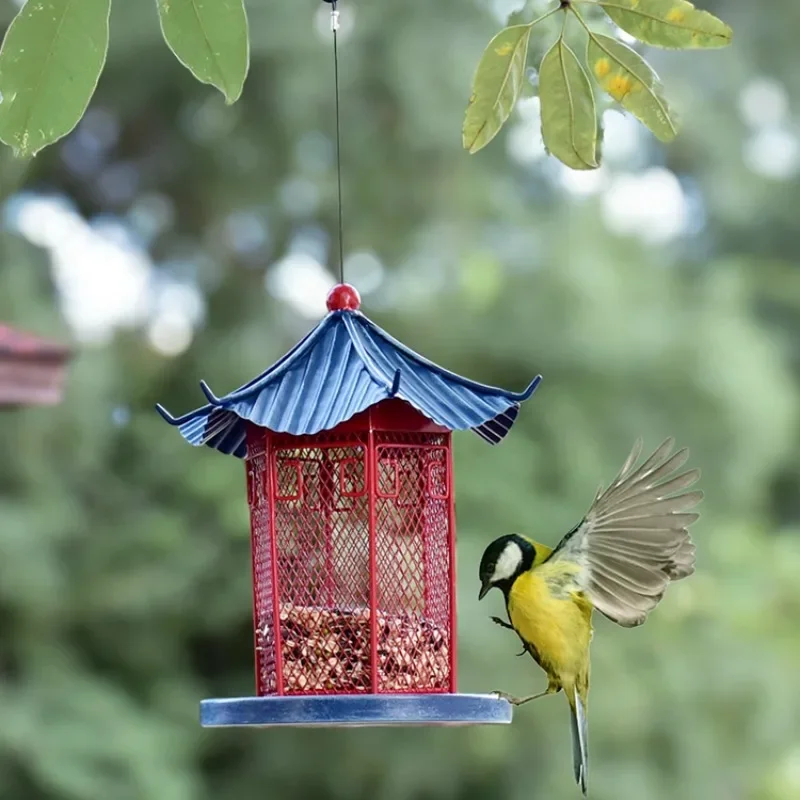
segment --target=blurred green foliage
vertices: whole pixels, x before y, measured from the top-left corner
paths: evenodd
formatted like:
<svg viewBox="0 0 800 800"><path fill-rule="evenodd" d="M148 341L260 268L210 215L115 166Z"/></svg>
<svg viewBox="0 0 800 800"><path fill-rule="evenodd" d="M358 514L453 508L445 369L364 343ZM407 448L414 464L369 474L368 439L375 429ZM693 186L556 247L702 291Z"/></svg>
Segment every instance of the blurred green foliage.
<svg viewBox="0 0 800 800"><path fill-rule="evenodd" d="M604 221L602 194L573 194L544 161L522 166L508 155L509 129L476 158L463 153L457 135L472 69L497 22L483 6L411 0L401 5L347 4L356 24L342 43L346 249L373 251L386 267L385 282L364 297L364 310L399 339L449 368L479 380L519 390L538 371L545 379L506 442L493 449L468 433L456 436L461 691L524 691L542 686L542 676L487 615L499 612L499 597L477 606L476 564L488 539L514 529L552 543L582 515L599 483L612 478L637 434L652 446L669 433L691 448L707 495L697 527L698 573L673 588L645 626L629 632L597 619L590 704L590 796L597 800L793 800L800 795L800 587L800 278L796 229L798 178L770 179L751 170L741 154L751 132L741 118L741 89L751 79L765 74L785 85L791 108L800 99L800 72L792 36L800 11L787 0L773 16L750 4L704 3L740 32L735 49L712 54L649 54L678 105L692 110L681 137L665 151L648 137L625 168L610 160L615 175L653 165L672 171L704 202L693 229L665 244L613 232ZM205 320L187 352L172 359L154 352L139 329L121 330L109 344L85 345L71 368L66 401L57 409L8 412L0 417L0 795L9 800L168 800L301 798L460 800L574 798L566 705L560 696L520 709L509 728L335 732L200 730L197 701L253 691L247 511L242 465L209 450L189 448L152 410L158 400L177 414L201 404L200 377L221 392L236 387L281 356L312 324L264 291L264 276L310 225L335 233L334 160L315 166L302 156L310 136L329 136L333 125L330 50L323 35L327 11L306 0L297 4L249 3L254 59L241 101L229 109L214 90L197 84L163 46L153 9L118 3L112 14L112 53L89 115L73 135L23 167L0 153L0 189L8 199L21 187L67 193L87 220L112 215L131 222L145 201L164 200L172 211L148 246L158 274L175 276L187 262L207 301ZM0 318L26 329L68 336L43 253L6 225L0 236ZM91 111L113 114L119 134L91 170L73 170L67 147L98 123ZM254 254L232 248L224 227L234 211L268 219L269 237ZM320 203L303 213L285 202L287 187L299 178L316 186ZM107 190L122 169L136 176L127 194ZM7 22L15 4L4 2L0 11Z"/></svg>

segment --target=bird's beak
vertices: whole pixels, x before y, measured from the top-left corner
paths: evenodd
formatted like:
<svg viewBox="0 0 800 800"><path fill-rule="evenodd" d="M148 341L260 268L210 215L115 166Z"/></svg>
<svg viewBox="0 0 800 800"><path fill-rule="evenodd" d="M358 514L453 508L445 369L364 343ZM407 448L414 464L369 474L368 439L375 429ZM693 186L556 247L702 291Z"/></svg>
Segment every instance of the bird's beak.
<svg viewBox="0 0 800 800"><path fill-rule="evenodd" d="M485 596L491 588L491 584L488 581L483 583L479 591L478 600L481 601Z"/></svg>

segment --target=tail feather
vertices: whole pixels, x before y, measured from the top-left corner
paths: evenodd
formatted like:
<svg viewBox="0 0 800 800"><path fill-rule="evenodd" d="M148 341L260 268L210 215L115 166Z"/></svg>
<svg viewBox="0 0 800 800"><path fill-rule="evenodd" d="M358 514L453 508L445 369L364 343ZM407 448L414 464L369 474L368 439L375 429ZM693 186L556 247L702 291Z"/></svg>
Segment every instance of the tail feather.
<svg viewBox="0 0 800 800"><path fill-rule="evenodd" d="M574 773L575 779L585 797L587 794L588 762L588 726L584 704L575 687L570 703Z"/></svg>

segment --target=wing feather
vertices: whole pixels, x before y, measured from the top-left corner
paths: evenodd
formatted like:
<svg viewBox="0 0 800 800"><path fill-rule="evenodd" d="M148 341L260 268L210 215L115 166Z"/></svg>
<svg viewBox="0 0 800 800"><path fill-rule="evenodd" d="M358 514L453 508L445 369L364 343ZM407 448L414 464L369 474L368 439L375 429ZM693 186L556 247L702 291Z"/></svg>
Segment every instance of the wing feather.
<svg viewBox="0 0 800 800"><path fill-rule="evenodd" d="M607 542L607 540L594 540L593 545L593 553L599 556L605 555L612 558L626 559L631 561L662 566L670 562L678 553L682 546L680 542L672 547L659 545L655 547L644 548L637 546L631 546L627 543L621 542Z"/></svg>
<svg viewBox="0 0 800 800"><path fill-rule="evenodd" d="M684 529L699 518L699 513L679 513L648 517L643 515L630 517L626 515L615 518L597 519L593 517L593 523L598 530L602 527L616 533L623 530L633 532L638 531L644 534L646 530L664 532ZM656 534L652 533L650 537L655 538Z"/></svg>
<svg viewBox="0 0 800 800"><path fill-rule="evenodd" d="M597 523L612 521L616 519L627 519L650 518L656 515L687 511L699 503L703 497L703 493L699 491L693 491L671 498L641 501L639 497L634 497L622 502L605 512L597 515Z"/></svg>
<svg viewBox="0 0 800 800"><path fill-rule="evenodd" d="M681 546L674 556L668 567L668 574L671 580L678 580L689 576L695 572L696 548L691 540L687 539L686 541L682 542Z"/></svg>
<svg viewBox="0 0 800 800"><path fill-rule="evenodd" d="M695 547L687 530L700 516L691 510L703 499L703 491L687 491L700 479L700 470L694 469L678 474L690 456L686 447L673 453L675 439L668 438L636 468L642 449L642 440L638 439L619 473L605 490L599 489L583 521L561 541L547 560L563 560L576 563L581 567L580 584L595 607L605 615L622 626L631 627L641 624L660 601L669 583L690 576L695 571Z"/></svg>
<svg viewBox="0 0 800 800"><path fill-rule="evenodd" d="M630 562L626 564L617 559L601 558L592 558L589 563L593 575L602 576L637 593L647 596L655 596L663 590L662 570L657 568L654 569Z"/></svg>
<svg viewBox="0 0 800 800"><path fill-rule="evenodd" d="M634 627L643 623L652 605L640 597L625 590L615 592L596 582L590 582L588 589L598 609L603 609L602 613L610 619L624 627Z"/></svg>
<svg viewBox="0 0 800 800"><path fill-rule="evenodd" d="M662 497L689 488L699 480L700 474L700 470L694 469L686 472L664 483L638 493L634 498L636 503L641 503L646 500ZM624 507L628 500L622 498L619 502L620 507Z"/></svg>

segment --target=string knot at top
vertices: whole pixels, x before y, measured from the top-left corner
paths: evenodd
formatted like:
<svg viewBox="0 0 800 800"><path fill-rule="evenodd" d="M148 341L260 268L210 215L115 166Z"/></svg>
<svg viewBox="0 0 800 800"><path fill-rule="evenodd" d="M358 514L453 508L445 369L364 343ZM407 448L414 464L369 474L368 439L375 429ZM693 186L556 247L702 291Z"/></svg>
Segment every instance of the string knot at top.
<svg viewBox="0 0 800 800"><path fill-rule="evenodd" d="M337 0L323 0L323 2L328 3L331 7L331 29L335 34L339 29L339 12L337 8Z"/></svg>

